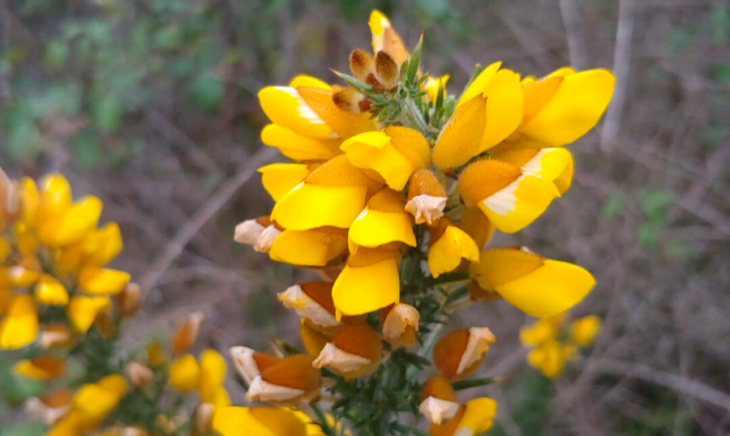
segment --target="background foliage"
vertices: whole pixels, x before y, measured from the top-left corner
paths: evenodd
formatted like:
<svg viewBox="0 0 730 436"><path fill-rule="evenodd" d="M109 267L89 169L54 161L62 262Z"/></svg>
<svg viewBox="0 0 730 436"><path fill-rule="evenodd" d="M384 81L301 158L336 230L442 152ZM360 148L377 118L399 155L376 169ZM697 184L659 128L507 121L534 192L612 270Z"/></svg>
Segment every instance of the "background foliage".
<svg viewBox="0 0 730 436"><path fill-rule="evenodd" d="M730 263L730 172L730 7L721 0L548 0L544 1L414 0L407 1L303 0L245 1L221 0L0 0L0 163L14 175L64 171L78 192L92 193L105 199L105 218L121 222L127 249L119 262L151 291L138 321L128 331L123 345L133 350L152 333L164 335L182 314L201 308L208 316L199 346L264 345L271 333L296 342L296 319L281 308L272 293L309 274L280 264L231 243L232 227L240 220L265 213L271 204L250 168L261 145L257 133L266 121L257 104L256 92L267 83L282 83L302 71L335 81L326 68L346 69L349 49L368 46L367 13L375 6L390 16L410 47L425 29L426 68L434 74L451 72L450 92L459 92L475 62L484 64L500 59L518 72L541 75L568 63L580 68L597 66L617 69L619 81L611 110L597 130L573 147L578 166L572 191L518 238L500 236L498 243L525 244L545 255L577 262L594 272L600 284L576 312L605 315L605 329L595 349L557 383L549 383L525 366L516 331L525 319L505 304L471 307L464 322L490 325L499 339L484 366L484 375L511 375L508 381L483 389L501 403L495 435L723 435L730 431L729 361ZM0 360L0 392L10 404L19 404L39 388L18 382ZM1 436L34 434L43 430L31 424L2 425ZM0 410L2 424L20 418L13 410ZM234 401L243 402L243 395L232 386Z"/></svg>

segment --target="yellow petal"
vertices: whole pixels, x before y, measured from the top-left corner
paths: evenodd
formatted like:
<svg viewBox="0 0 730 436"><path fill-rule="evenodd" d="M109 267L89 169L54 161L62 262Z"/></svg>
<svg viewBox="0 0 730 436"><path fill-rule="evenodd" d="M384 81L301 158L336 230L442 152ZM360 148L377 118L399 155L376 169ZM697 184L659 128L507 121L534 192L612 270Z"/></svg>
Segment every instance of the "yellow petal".
<svg viewBox="0 0 730 436"><path fill-rule="evenodd" d="M484 135L486 124L487 103L485 98L479 94L465 103L458 106L440 133L433 150L433 161L436 166L443 169L460 166L467 162L478 153L478 148Z"/></svg>
<svg viewBox="0 0 730 436"><path fill-rule="evenodd" d="M366 191L366 186L319 186L303 182L292 189L277 202L272 211L271 218L283 227L292 230L306 230L319 227L330 226L342 228L348 228L364 207Z"/></svg>
<svg viewBox="0 0 730 436"><path fill-rule="evenodd" d="M431 102L436 103L438 96L438 92L439 88L443 88L443 96L446 97L446 84L450 78L450 74L445 74L437 78L429 76L425 84L425 88L427 92L428 97Z"/></svg>
<svg viewBox="0 0 730 436"><path fill-rule="evenodd" d="M92 384L87 384L81 387L74 398L73 403L73 412L78 413L78 418L81 422L91 426L92 428L115 408L123 396L127 388L127 384L124 378L119 375L111 375L103 378L96 383ZM91 429L87 427L87 431Z"/></svg>
<svg viewBox="0 0 730 436"><path fill-rule="evenodd" d="M188 392L196 389L200 386L201 376L201 368L194 356L188 354L177 359L171 363L168 371L169 383L171 386L181 391Z"/></svg>
<svg viewBox="0 0 730 436"><path fill-rule="evenodd" d="M560 315L539 320L532 325L523 327L520 330L520 341L524 346L533 347L539 346L549 341L557 339L561 329L563 316Z"/></svg>
<svg viewBox="0 0 730 436"><path fill-rule="evenodd" d="M459 223L459 227L470 236L480 251L488 243L492 236L495 229L489 220L479 208L475 207L471 207L462 213L462 217Z"/></svg>
<svg viewBox="0 0 730 436"><path fill-rule="evenodd" d="M551 379L555 379L561 375L565 366L566 357L563 346L556 341L550 341L529 352L527 356L527 361L529 365L541 371L544 376Z"/></svg>
<svg viewBox="0 0 730 436"><path fill-rule="evenodd" d="M430 148L425 138L415 130L399 126L388 126L381 132L368 132L357 135L343 142L341 149L345 151L350 162L357 167L374 170L384 178L389 187L396 190L402 190L413 172L428 166L430 158Z"/></svg>
<svg viewBox="0 0 730 436"><path fill-rule="evenodd" d="M37 225L40 226L64 213L71 206L71 188L67 180L61 175L55 174L53 175L48 175L41 179L40 184L41 192L37 215Z"/></svg>
<svg viewBox="0 0 730 436"><path fill-rule="evenodd" d="M375 247L396 241L400 241L412 247L416 247L416 238L413 229L412 216L404 211L401 213L390 213L366 208L362 212L355 220L349 229L348 236L355 244L367 247Z"/></svg>
<svg viewBox="0 0 730 436"><path fill-rule="evenodd" d="M331 260L342 254L347 249L347 237L344 230L333 228L322 228L301 231L293 230L284 230L274 241L269 252L271 259L281 262L304 266L324 266Z"/></svg>
<svg viewBox="0 0 730 436"><path fill-rule="evenodd" d="M458 427L459 429L463 429L467 428L472 431L474 435L481 434L488 431L492 426L492 421L497 409L497 402L490 398L477 398L467 402L465 411Z"/></svg>
<svg viewBox="0 0 730 436"><path fill-rule="evenodd" d="M331 91L332 87L328 84L314 77L306 75L297 75L290 81L289 86L293 88L302 87L306 87L326 90Z"/></svg>
<svg viewBox="0 0 730 436"><path fill-rule="evenodd" d="M457 106L457 108L466 103L473 98L479 95L482 95L486 86L502 65L502 62L494 62L485 68L472 82L459 99Z"/></svg>
<svg viewBox="0 0 730 436"><path fill-rule="evenodd" d="M553 182L561 195L568 191L572 185L572 181L574 169L574 164L572 155L568 152L568 160L566 165L563 171Z"/></svg>
<svg viewBox="0 0 730 436"><path fill-rule="evenodd" d="M569 75L564 78L560 86L552 97L537 114L519 128L522 133L540 141L555 146L559 146L573 142L594 127L607 107L613 92L614 84L614 76L607 70L596 69Z"/></svg>
<svg viewBox="0 0 730 436"><path fill-rule="evenodd" d="M0 263L3 263L12 252L13 251L12 247L9 242L5 239L1 237L0 238Z"/></svg>
<svg viewBox="0 0 730 436"><path fill-rule="evenodd" d="M264 166L258 170L262 175L262 183L264 187L274 200L278 201L287 193L301 182L311 172L306 164L295 164L277 163Z"/></svg>
<svg viewBox="0 0 730 436"><path fill-rule="evenodd" d="M590 346L592 344L601 328L601 319L594 315L575 320L570 327L570 341L575 344L584 347Z"/></svg>
<svg viewBox="0 0 730 436"><path fill-rule="evenodd" d="M442 234L428 249L428 262L429 270L433 277L437 277L443 273L452 271L458 267L461 262L462 258L474 262L479 262L479 250L476 244L472 238L462 230L455 226L449 225Z"/></svg>
<svg viewBox="0 0 730 436"><path fill-rule="evenodd" d="M13 368L15 373L32 379L45 380L56 378L63 374L66 368L66 361L63 359L51 356L41 356L20 361Z"/></svg>
<svg viewBox="0 0 730 436"><path fill-rule="evenodd" d="M15 296L10 303L8 310L4 318L0 322L0 349L15 349L24 347L32 343L37 337L39 328L38 321L36 304L32 297L25 295Z"/></svg>
<svg viewBox="0 0 730 436"><path fill-rule="evenodd" d="M250 408L238 407L225 407L217 411L213 419L212 427L215 431L223 436L306 436L305 424L294 413L286 409L263 407Z"/></svg>
<svg viewBox="0 0 730 436"><path fill-rule="evenodd" d="M515 131L522 121L523 107L523 93L518 74L506 69L496 72L486 85L483 94L487 99L486 112L486 128L477 153L488 150L502 141Z"/></svg>
<svg viewBox="0 0 730 436"><path fill-rule="evenodd" d="M202 354L200 360L200 393L201 401L212 404L216 402L220 393L219 390L222 386L226 373L226 362L219 353L212 349L207 349Z"/></svg>
<svg viewBox="0 0 730 436"><path fill-rule="evenodd" d="M35 225L40 203L40 195L35 182L29 178L25 177L21 179L22 199L22 212L21 219L22 223L28 227L33 228Z"/></svg>
<svg viewBox="0 0 730 436"><path fill-rule="evenodd" d="M376 124L370 118L370 112L358 113L348 112L339 108L335 103L333 99L333 92L316 88L300 87L295 90L305 103L307 108L311 109L317 118L325 123L336 136L332 137L347 138L366 131L374 130Z"/></svg>
<svg viewBox="0 0 730 436"><path fill-rule="evenodd" d="M110 262L120 254L123 248L123 242L121 232L117 223L111 222L90 234L84 241L83 246L83 250L86 255L86 263L97 266L104 266Z"/></svg>
<svg viewBox="0 0 730 436"><path fill-rule="evenodd" d="M43 274L35 287L35 297L37 302L44 305L61 306L65 306L69 300L69 296L67 291L63 285L55 278L47 274Z"/></svg>
<svg viewBox="0 0 730 436"><path fill-rule="evenodd" d="M368 23L372 34L372 44L374 53L382 51L388 54L399 67L409 56L409 53L400 37L394 29L386 16L381 12L377 10L372 10Z"/></svg>
<svg viewBox="0 0 730 436"><path fill-rule="evenodd" d="M36 232L24 224L22 223L15 223L14 229L16 236L16 248L21 253L30 256L35 256L40 247L40 242Z"/></svg>
<svg viewBox="0 0 730 436"><path fill-rule="evenodd" d="M566 77L577 73L576 72L572 67L563 67L553 72L547 76L548 78L555 77Z"/></svg>
<svg viewBox="0 0 730 436"><path fill-rule="evenodd" d="M368 313L398 302L400 293L400 284L397 263L396 259L388 259L365 266L354 267L349 265L345 267L335 282L333 289L333 298L335 306L340 313L347 315L358 315Z"/></svg>
<svg viewBox="0 0 730 436"><path fill-rule="evenodd" d="M542 178L550 181L554 181L566 172L569 162L572 163L572 158L569 151L563 148L544 148L540 149L530 148L515 148L491 154L492 158L508 163L521 169L523 174Z"/></svg>
<svg viewBox="0 0 730 436"><path fill-rule="evenodd" d="M548 259L544 259L542 266L527 274L517 279L495 287L495 290L507 301L529 315L541 318L550 317L565 311L576 305L588 294L595 284L595 280L589 272L579 266L565 262Z"/></svg>
<svg viewBox="0 0 730 436"><path fill-rule="evenodd" d="M77 203L68 208L65 212L52 220L46 222L39 226L39 238L43 244L53 247L60 247L72 244L79 241L90 231L96 226L102 210L103 204L99 198L91 196L82 199Z"/></svg>
<svg viewBox="0 0 730 436"><path fill-rule="evenodd" d="M107 308L111 303L108 297L95 297L73 296L70 300L66 308L66 312L70 322L76 331L80 333L86 333L93 323L100 311Z"/></svg>
<svg viewBox="0 0 730 436"><path fill-rule="evenodd" d="M505 233L514 233L523 229L541 215L548 207L554 198L559 194L554 184L546 180L530 176L522 176L505 188L478 203L478 207L484 212L497 229Z"/></svg>
<svg viewBox="0 0 730 436"><path fill-rule="evenodd" d="M130 274L126 272L117 270L88 266L81 271L78 278L78 284L81 290L93 295L112 295L117 294L123 290L125 285L131 280Z"/></svg>
<svg viewBox="0 0 730 436"><path fill-rule="evenodd" d="M294 160L300 161L319 160L325 160L335 156L340 151L335 147L328 146L330 141L315 140L298 134L293 131L275 124L270 124L265 126L261 133L261 139L264 144L277 148L284 155Z"/></svg>
<svg viewBox="0 0 730 436"><path fill-rule="evenodd" d="M290 130L299 135L314 139L324 140L336 138L337 134L309 107L295 88L278 86L269 86L261 90L258 94L259 101L264 112L274 124Z"/></svg>
<svg viewBox="0 0 730 436"><path fill-rule="evenodd" d="M525 123L531 119L536 114L548 103L562 83L564 77L547 77L542 79L525 84L523 81L524 102L523 109L523 118L522 122Z"/></svg>

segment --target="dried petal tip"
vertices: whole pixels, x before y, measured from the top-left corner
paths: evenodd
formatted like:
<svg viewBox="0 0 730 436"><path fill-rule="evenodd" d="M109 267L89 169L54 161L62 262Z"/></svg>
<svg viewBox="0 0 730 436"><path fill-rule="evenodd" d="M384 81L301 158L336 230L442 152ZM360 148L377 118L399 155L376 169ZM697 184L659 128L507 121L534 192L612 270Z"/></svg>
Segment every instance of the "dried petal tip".
<svg viewBox="0 0 730 436"><path fill-rule="evenodd" d="M415 307L403 303L399 303L388 309L384 309L385 314L383 324L383 334L386 340L396 347L409 347L415 344L417 338L416 335L420 318L420 314Z"/></svg>
<svg viewBox="0 0 730 436"><path fill-rule="evenodd" d="M497 341L491 330L485 327L474 327L469 329L461 329L450 333L441 338L434 347L433 356L434 365L447 379L454 380L464 379L474 372L482 361L490 343Z"/></svg>
<svg viewBox="0 0 730 436"><path fill-rule="evenodd" d="M328 367L336 371L341 375L347 378L354 378L366 375L375 369L381 360L382 344L376 332L367 325L355 325L347 328L324 347L318 357L314 361L312 365L316 368Z"/></svg>
<svg viewBox="0 0 730 436"><path fill-rule="evenodd" d="M260 376L261 372L267 367L281 359L274 356L264 353L257 352L251 348L240 346L231 347L229 351L235 367L239 374L250 384L256 377Z"/></svg>
<svg viewBox="0 0 730 436"><path fill-rule="evenodd" d="M267 227L258 222L258 220L250 219L252 220L247 220L237 225L235 229L234 240L239 243L249 245L254 245L257 241L265 229Z"/></svg>
<svg viewBox="0 0 730 436"><path fill-rule="evenodd" d="M425 383L421 399L422 401L419 407L419 411L431 422L439 425L442 421L450 419L456 414L459 409L459 404L454 390L448 380L440 376L434 376Z"/></svg>
<svg viewBox="0 0 730 436"><path fill-rule="evenodd" d="M332 283L322 282L312 282L299 285L292 286L282 293L278 293L278 299L283 303L285 307L295 310L299 316L309 321L316 326L327 328L331 328L340 326L340 322L336 320L334 304L332 300Z"/></svg>
<svg viewBox="0 0 730 436"><path fill-rule="evenodd" d="M353 76L362 82L365 82L368 75L371 74L374 69L375 63L372 56L366 52L360 49L356 49L351 52L349 60L350 65L350 69L353 74Z"/></svg>
<svg viewBox="0 0 730 436"><path fill-rule="evenodd" d="M139 388L144 388L148 386L151 382L153 378L153 373L151 369L137 362L130 362L125 369L126 375L127 377L133 385Z"/></svg>
<svg viewBox="0 0 730 436"><path fill-rule="evenodd" d="M129 318L133 316L138 312L140 303L141 289L137 283L128 283L122 291L116 297L116 301L119 312L123 318Z"/></svg>
<svg viewBox="0 0 730 436"><path fill-rule="evenodd" d="M312 360L309 356L298 354L281 359L262 370L260 375L254 378L247 393L247 398L251 401L262 401L276 403L281 405L292 404L313 399L318 395L321 385L321 378L320 371L312 366Z"/></svg>
<svg viewBox="0 0 730 436"><path fill-rule="evenodd" d="M405 210L414 216L416 224L421 224L426 223L430 226L445 214L443 214L448 198L446 197L435 197L423 194L423 195L415 196L406 203Z"/></svg>
<svg viewBox="0 0 730 436"><path fill-rule="evenodd" d="M258 252L265 253L269 252L276 238L283 232L273 224L266 227L257 240L253 246L254 250Z"/></svg>
<svg viewBox="0 0 730 436"><path fill-rule="evenodd" d="M38 397L33 397L26 401L25 408L29 413L49 426L54 424L64 416L71 410L74 393L72 390L64 389L51 394Z"/></svg>
<svg viewBox="0 0 730 436"><path fill-rule="evenodd" d="M196 341L200 325L204 318L204 314L201 312L195 312L188 315L184 323L178 330L176 335L173 340L172 345L173 352L176 354L185 354Z"/></svg>
<svg viewBox="0 0 730 436"><path fill-rule="evenodd" d="M74 341L74 332L65 326L59 324L57 325L50 325L44 328L40 334L38 343L41 348L46 349L61 347L69 347L73 345Z"/></svg>

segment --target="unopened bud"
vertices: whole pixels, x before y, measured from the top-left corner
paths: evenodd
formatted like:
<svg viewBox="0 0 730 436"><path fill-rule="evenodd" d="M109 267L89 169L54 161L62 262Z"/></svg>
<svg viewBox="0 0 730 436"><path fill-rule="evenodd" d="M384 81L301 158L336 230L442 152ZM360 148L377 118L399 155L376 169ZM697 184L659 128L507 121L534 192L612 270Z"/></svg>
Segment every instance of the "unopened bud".
<svg viewBox="0 0 730 436"><path fill-rule="evenodd" d="M383 51L378 51L375 57L375 70L379 81L386 90L391 90L397 87L400 77L400 72L399 67L389 55Z"/></svg>
<svg viewBox="0 0 730 436"><path fill-rule="evenodd" d="M416 224L426 223L432 225L442 216L448 199L444 188L432 171L426 169L422 169L417 171L411 176L405 210L414 216Z"/></svg>
<svg viewBox="0 0 730 436"><path fill-rule="evenodd" d="M58 324L59 325L48 325L40 332L38 344L42 349L58 348L69 348L75 344L75 336L73 331L66 326Z"/></svg>
<svg viewBox="0 0 730 436"><path fill-rule="evenodd" d="M131 362L126 365L125 370L127 377L133 385L139 388L144 388L148 386L151 382L153 378L153 373L151 369L137 362Z"/></svg>
<svg viewBox="0 0 730 436"><path fill-rule="evenodd" d="M416 343L419 325L420 315L416 308L404 303L399 303L382 310L383 322L383 337L395 347L410 347Z"/></svg>
<svg viewBox="0 0 730 436"><path fill-rule="evenodd" d="M367 325L353 325L346 328L325 346L313 364L317 368L329 367L344 377L349 378L354 378L366 375L377 367L382 357L382 343L377 333Z"/></svg>
<svg viewBox="0 0 730 436"><path fill-rule="evenodd" d="M459 380L467 377L474 372L482 361L490 343L494 343L496 339L490 329L485 327L474 327L467 329L460 329L443 336L435 345L433 353L433 363L443 376L450 380Z"/></svg>
<svg viewBox="0 0 730 436"><path fill-rule="evenodd" d="M234 363L235 368L241 376L247 383L251 384L254 379L260 375L263 370L280 360L278 357L269 354L258 352L250 348L241 346L230 347L229 352Z"/></svg>
<svg viewBox="0 0 730 436"><path fill-rule="evenodd" d="M307 401L317 397L321 386L321 372L313 367L311 357L302 354L290 356L279 360L262 370L260 375L254 378L247 393L247 398L251 401L258 401L271 402L277 404L294 404L299 401Z"/></svg>
<svg viewBox="0 0 730 436"><path fill-rule="evenodd" d="M178 355L186 353L195 342L196 341L200 325L204 318L204 314L201 312L195 312L188 315L185 321L178 330L172 342L172 349L174 354Z"/></svg>
<svg viewBox="0 0 730 436"><path fill-rule="evenodd" d="M349 88L344 88L334 93L332 97L335 104L343 111L359 114L367 111L370 107L369 100L361 93L354 88L348 87Z"/></svg>
<svg viewBox="0 0 730 436"><path fill-rule="evenodd" d="M367 76L373 72L375 66L375 62L372 56L364 51L359 49L356 49L351 52L349 60L350 65L350 69L353 74L353 76L362 82L366 82Z"/></svg>
<svg viewBox="0 0 730 436"><path fill-rule="evenodd" d="M272 223L267 215L256 219L247 220L237 225L235 229L234 240L239 243L253 246L266 228Z"/></svg>
<svg viewBox="0 0 730 436"><path fill-rule="evenodd" d="M109 339L113 337L116 333L116 327L112 312L110 307L107 307L107 309L100 311L96 318L94 322L101 335L105 339Z"/></svg>
<svg viewBox="0 0 730 436"><path fill-rule="evenodd" d="M431 422L438 425L443 421L453 418L459 409L459 404L455 393L449 381L441 376L434 376L426 382L421 398L421 403L418 410Z"/></svg>
<svg viewBox="0 0 730 436"><path fill-rule="evenodd" d="M139 285L136 283L128 283L120 293L116 297L116 302L119 313L123 318L129 318L135 315L139 310L141 290Z"/></svg>
<svg viewBox="0 0 730 436"><path fill-rule="evenodd" d="M25 407L28 412L49 426L54 424L69 412L72 406L74 395L74 391L67 389L63 389L50 394L31 398L25 403Z"/></svg>
<svg viewBox="0 0 730 436"><path fill-rule="evenodd" d="M267 226L253 245L254 250L261 253L268 253L277 237L282 233L282 230L274 224Z"/></svg>

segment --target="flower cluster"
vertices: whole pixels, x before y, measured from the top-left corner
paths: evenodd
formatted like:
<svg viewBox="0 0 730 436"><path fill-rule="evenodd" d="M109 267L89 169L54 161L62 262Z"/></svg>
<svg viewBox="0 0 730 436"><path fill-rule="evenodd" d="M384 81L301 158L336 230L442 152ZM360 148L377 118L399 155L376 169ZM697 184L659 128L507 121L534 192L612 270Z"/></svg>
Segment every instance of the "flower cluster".
<svg viewBox="0 0 730 436"><path fill-rule="evenodd" d="M496 405L491 399L475 399L461 405L456 398L453 387L476 370L494 337L487 327L474 327L455 331L437 339L452 302L469 293L473 301L505 300L523 312L539 318L552 318L579 303L596 284L590 273L577 265L541 257L524 247L484 248L495 230L510 234L524 229L571 187L574 161L564 146L577 140L595 126L610 101L614 80L612 73L601 69L578 72L566 66L543 78L523 77L496 62L484 68L477 65L465 90L457 98L445 92L449 75L433 78L421 72L421 41L411 53L383 14L374 10L369 20L373 52L357 49L350 54L350 74L336 73L347 85L332 85L310 76L297 76L286 86L268 86L258 93L262 109L271 121L261 132L262 141L296 162L268 164L260 169L263 185L276 203L270 215L244 221L236 227L234 239L279 262L316 269L324 280L298 284L279 294L281 302L300 316L303 353L293 347L284 359L238 346L231 351L239 373L249 383L248 399L287 407L318 398L323 384L336 399L332 413L366 434L406 434L394 418L398 412L423 413L433 424L433 435L472 435L488 430ZM383 380L391 378L392 390L406 391L400 403L382 397ZM415 376L432 364L440 374L422 386ZM368 411L368 403L393 410ZM406 350L416 345L422 346L417 354ZM433 346L432 360L423 359Z"/></svg>
<svg viewBox="0 0 730 436"><path fill-rule="evenodd" d="M523 327L520 331L520 341L530 350L526 359L529 365L539 370L545 377L553 379L561 375L565 367L566 362L577 356L577 349L591 346L601 327L601 319L593 315L580 318L570 323L566 330L567 314L561 314L553 317L539 320L530 326Z"/></svg>

